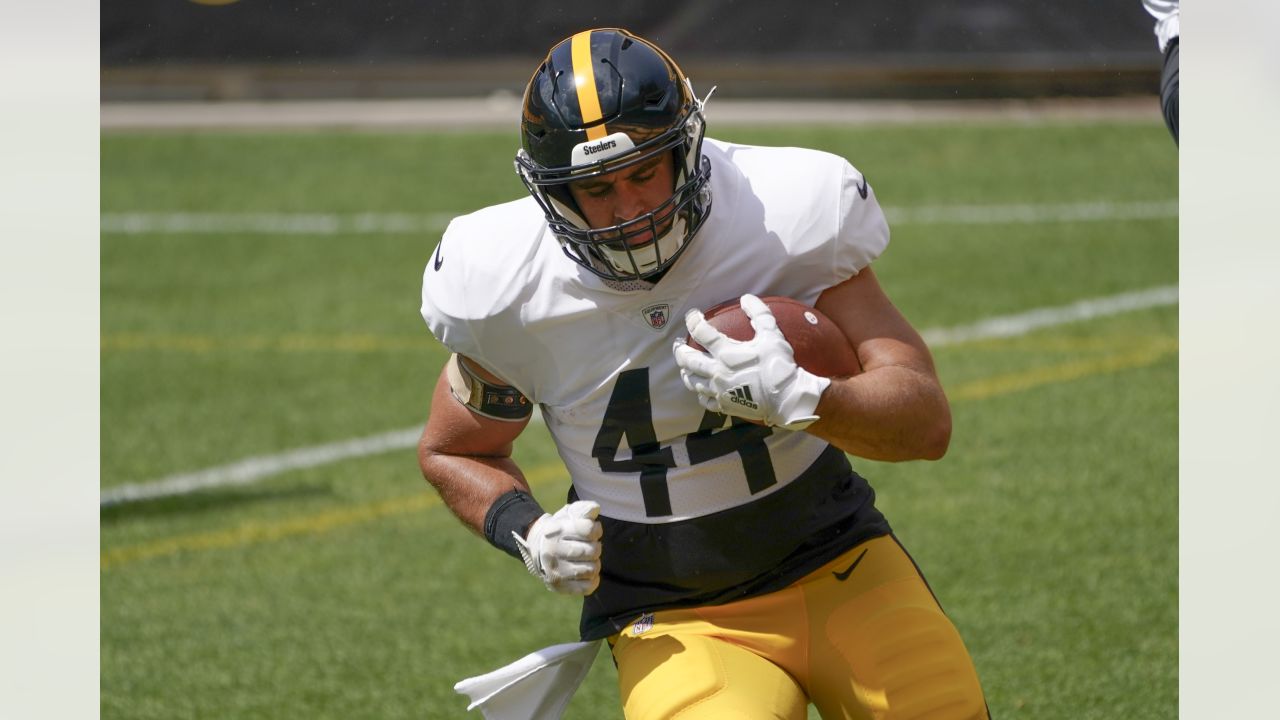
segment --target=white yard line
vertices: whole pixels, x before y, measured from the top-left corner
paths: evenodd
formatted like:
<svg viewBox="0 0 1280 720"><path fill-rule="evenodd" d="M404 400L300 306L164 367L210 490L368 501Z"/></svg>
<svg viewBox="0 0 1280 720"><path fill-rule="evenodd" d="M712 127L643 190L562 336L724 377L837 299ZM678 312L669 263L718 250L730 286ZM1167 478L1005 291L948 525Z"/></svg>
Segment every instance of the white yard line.
<svg viewBox="0 0 1280 720"><path fill-rule="evenodd" d="M217 466L194 472L172 475L155 481L121 486L103 490L99 505L103 507L138 501L185 494L204 489L250 484L267 477L290 471L330 464L344 460L412 447L416 444L422 430L419 426L401 430L328 444L299 448L276 454L250 457L227 465Z"/></svg>
<svg viewBox="0 0 1280 720"><path fill-rule="evenodd" d="M345 215L328 213L201 213L129 212L101 214L100 220L102 233L133 235L158 234L230 234L234 233L304 235L406 234L436 232L444 229L455 215L447 213L362 213ZM891 226L949 224L1004 224L1166 219L1178 217L1178 200L1157 201L999 204L995 205L949 205L906 207L888 207L884 209Z"/></svg>
<svg viewBox="0 0 1280 720"><path fill-rule="evenodd" d="M420 425L400 430L334 443L296 449L276 454L250 457L233 463L189 473L176 474L153 481L109 488L100 494L100 507L185 494L203 489L250 484L277 474L416 446L421 430ZM925 330L922 334L931 346L938 347L992 338L1004 338L1022 335L1038 329L1150 308L1178 304L1178 286L1164 286L1139 291L1081 301L1069 305L1037 309L1012 315L993 317L968 325Z"/></svg>

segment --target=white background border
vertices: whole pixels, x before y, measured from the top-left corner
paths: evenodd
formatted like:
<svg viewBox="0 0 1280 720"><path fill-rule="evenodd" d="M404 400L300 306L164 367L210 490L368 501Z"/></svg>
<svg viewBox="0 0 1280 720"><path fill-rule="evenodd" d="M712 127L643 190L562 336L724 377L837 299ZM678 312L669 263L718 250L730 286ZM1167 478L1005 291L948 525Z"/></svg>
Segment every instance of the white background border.
<svg viewBox="0 0 1280 720"><path fill-rule="evenodd" d="M1244 2L1191 2L1183 6L1180 86L1189 92L1181 104L1180 235L1180 716L1186 718L1262 717L1274 713L1280 638L1280 576L1276 554L1280 525L1280 474L1275 456L1280 440L1280 224L1277 220L1280 156L1280 48L1280 4L1251 0Z"/></svg>
<svg viewBox="0 0 1280 720"><path fill-rule="evenodd" d="M99 391L98 79L99 5L58 1L0 3L0 328L4 329L0 355L0 640L0 718L93 718L99 714L99 563L98 559Z"/></svg>
<svg viewBox="0 0 1280 720"><path fill-rule="evenodd" d="M98 82L99 12L98 3L5 3L0 8L0 308L3 320L0 504L0 717L96 717L99 711L98 470L99 447ZM1280 496L1274 452L1280 412L1280 236L1276 168L1280 168L1280 6L1256 0L1245 2L1192 2L1184 12L1181 83L1191 101L1183 103L1181 161L1181 381L1180 704L1183 718L1251 717L1274 707L1275 649L1280 647L1280 583L1274 570Z"/></svg>

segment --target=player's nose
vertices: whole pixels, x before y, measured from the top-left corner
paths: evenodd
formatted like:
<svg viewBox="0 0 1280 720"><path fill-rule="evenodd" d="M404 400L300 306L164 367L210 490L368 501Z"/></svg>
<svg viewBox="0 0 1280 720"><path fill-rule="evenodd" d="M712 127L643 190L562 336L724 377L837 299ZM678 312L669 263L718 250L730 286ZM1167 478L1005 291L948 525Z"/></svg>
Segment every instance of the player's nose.
<svg viewBox="0 0 1280 720"><path fill-rule="evenodd" d="M626 183L620 183L615 188L615 195L614 212L616 221L620 223L634 219L648 212L652 209L647 207L642 192Z"/></svg>

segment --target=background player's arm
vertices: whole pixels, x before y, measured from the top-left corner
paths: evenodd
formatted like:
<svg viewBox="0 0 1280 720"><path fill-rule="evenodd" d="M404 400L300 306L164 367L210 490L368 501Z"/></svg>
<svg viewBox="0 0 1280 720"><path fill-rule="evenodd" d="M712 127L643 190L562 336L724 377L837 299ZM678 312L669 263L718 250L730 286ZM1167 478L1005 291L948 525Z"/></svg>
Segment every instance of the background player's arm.
<svg viewBox="0 0 1280 720"><path fill-rule="evenodd" d="M808 431L852 454L874 460L895 461L918 459L938 459L945 454L951 435L951 413L929 351L922 338L886 296L869 266L857 275L823 292L815 306L839 326L857 352L864 372L850 378L833 380L822 396L816 411L820 419L808 427Z"/></svg>
<svg viewBox="0 0 1280 720"><path fill-rule="evenodd" d="M511 456L514 440L528 426L528 419L513 421L491 419L473 412L450 393L447 371L442 371L435 387L430 414L418 446L418 459L423 476L438 492L449 509L475 532L483 536L486 513L498 497L512 490L529 491L528 483ZM467 362L470 369L486 381L506 386L504 381L482 369L474 362Z"/></svg>

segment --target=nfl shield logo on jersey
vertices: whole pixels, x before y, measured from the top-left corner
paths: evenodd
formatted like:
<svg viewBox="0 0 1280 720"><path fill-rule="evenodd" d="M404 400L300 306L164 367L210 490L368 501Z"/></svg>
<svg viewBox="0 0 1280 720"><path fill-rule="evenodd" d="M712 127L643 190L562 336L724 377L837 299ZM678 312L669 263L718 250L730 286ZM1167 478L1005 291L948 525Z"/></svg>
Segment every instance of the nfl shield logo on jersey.
<svg viewBox="0 0 1280 720"><path fill-rule="evenodd" d="M644 613L632 624L632 636L638 636L651 629L652 629L655 619L653 613Z"/></svg>
<svg viewBox="0 0 1280 720"><path fill-rule="evenodd" d="M656 330L660 330L664 328L668 321L670 314L670 305L665 303L647 306L641 310L641 314L649 325Z"/></svg>

